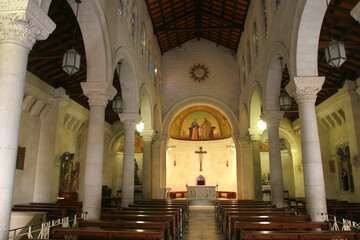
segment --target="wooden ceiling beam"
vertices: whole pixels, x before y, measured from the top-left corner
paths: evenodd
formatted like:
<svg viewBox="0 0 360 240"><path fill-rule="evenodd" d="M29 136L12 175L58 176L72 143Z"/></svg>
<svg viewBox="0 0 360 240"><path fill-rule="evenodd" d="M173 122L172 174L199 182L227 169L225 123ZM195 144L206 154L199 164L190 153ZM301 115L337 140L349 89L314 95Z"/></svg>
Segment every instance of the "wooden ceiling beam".
<svg viewBox="0 0 360 240"><path fill-rule="evenodd" d="M228 20L224 18L223 21L225 23L230 26L231 25L236 26L236 28L240 29L242 31L244 30L244 26L243 24L239 24ZM204 15L209 17L210 18L214 18L220 20L221 16L211 13L205 10L203 10L202 9L201 14L205 14Z"/></svg>
<svg viewBox="0 0 360 240"><path fill-rule="evenodd" d="M360 41L342 41L344 44L346 49L350 49L355 48L360 49ZM329 41L320 41L319 44L318 48L321 49L327 48L325 47L331 42Z"/></svg>

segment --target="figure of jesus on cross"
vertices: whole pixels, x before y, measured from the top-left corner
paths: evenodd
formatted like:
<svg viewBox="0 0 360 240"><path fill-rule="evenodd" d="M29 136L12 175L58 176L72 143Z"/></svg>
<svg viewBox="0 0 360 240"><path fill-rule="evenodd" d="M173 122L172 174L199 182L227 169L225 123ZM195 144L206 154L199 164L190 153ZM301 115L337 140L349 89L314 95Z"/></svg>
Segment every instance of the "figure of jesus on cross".
<svg viewBox="0 0 360 240"><path fill-rule="evenodd" d="M202 147L199 148L200 151L195 151L196 154L199 154L200 166L200 171L202 171L202 166L203 158L203 154L205 154L208 152L206 151L202 151Z"/></svg>

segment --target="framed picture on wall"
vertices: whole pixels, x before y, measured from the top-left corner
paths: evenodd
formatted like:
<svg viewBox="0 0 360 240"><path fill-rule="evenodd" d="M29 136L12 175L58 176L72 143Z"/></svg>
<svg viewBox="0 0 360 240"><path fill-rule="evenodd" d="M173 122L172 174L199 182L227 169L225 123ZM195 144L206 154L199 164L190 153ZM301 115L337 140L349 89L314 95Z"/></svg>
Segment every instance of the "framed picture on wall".
<svg viewBox="0 0 360 240"><path fill-rule="evenodd" d="M18 169L23 170L24 168L25 151L25 147L18 147L17 158L16 165L16 169Z"/></svg>

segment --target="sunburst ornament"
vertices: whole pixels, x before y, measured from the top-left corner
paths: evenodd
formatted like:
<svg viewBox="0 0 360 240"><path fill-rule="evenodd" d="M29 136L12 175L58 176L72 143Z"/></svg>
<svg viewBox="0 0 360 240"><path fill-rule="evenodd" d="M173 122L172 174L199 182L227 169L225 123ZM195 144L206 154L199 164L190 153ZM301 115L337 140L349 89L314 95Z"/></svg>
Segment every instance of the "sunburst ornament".
<svg viewBox="0 0 360 240"><path fill-rule="evenodd" d="M198 81L205 80L208 76L209 72L207 67L205 67L204 63L203 65L199 64L194 64L194 66L192 67L190 72L189 72L192 79L193 77L194 81Z"/></svg>

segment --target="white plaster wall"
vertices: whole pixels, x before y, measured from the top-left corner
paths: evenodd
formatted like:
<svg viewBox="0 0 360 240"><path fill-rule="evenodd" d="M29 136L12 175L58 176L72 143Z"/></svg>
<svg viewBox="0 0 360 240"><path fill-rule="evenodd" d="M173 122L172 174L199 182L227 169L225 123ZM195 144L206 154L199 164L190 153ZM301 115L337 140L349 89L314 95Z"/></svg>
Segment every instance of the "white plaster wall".
<svg viewBox="0 0 360 240"><path fill-rule="evenodd" d="M176 146L167 152L166 167L166 187L172 189L172 191L186 191L186 184L191 185L196 185L196 178L200 175L204 176L207 185L218 185L219 191L237 191L236 176L236 163L235 150L225 146L233 146L234 142L230 137L229 139L210 141L185 141L170 139L167 146ZM199 151L199 146L203 146L203 151L208 151L203 156L202 172L200 169L199 154L195 154L195 151ZM226 166L226 162L228 159L229 167ZM176 167L173 163L176 158Z"/></svg>
<svg viewBox="0 0 360 240"><path fill-rule="evenodd" d="M182 100L196 96L205 96L214 97L224 103L231 108L236 115L238 115L238 97L240 89L239 75L235 52L222 46L216 47L216 44L204 39L198 41L194 39L183 44L181 48L175 48L163 54L163 71L162 75L163 79L162 110L164 115L174 104ZM199 82L192 79L189 73L194 64L203 64L208 67L209 77L204 81Z"/></svg>

